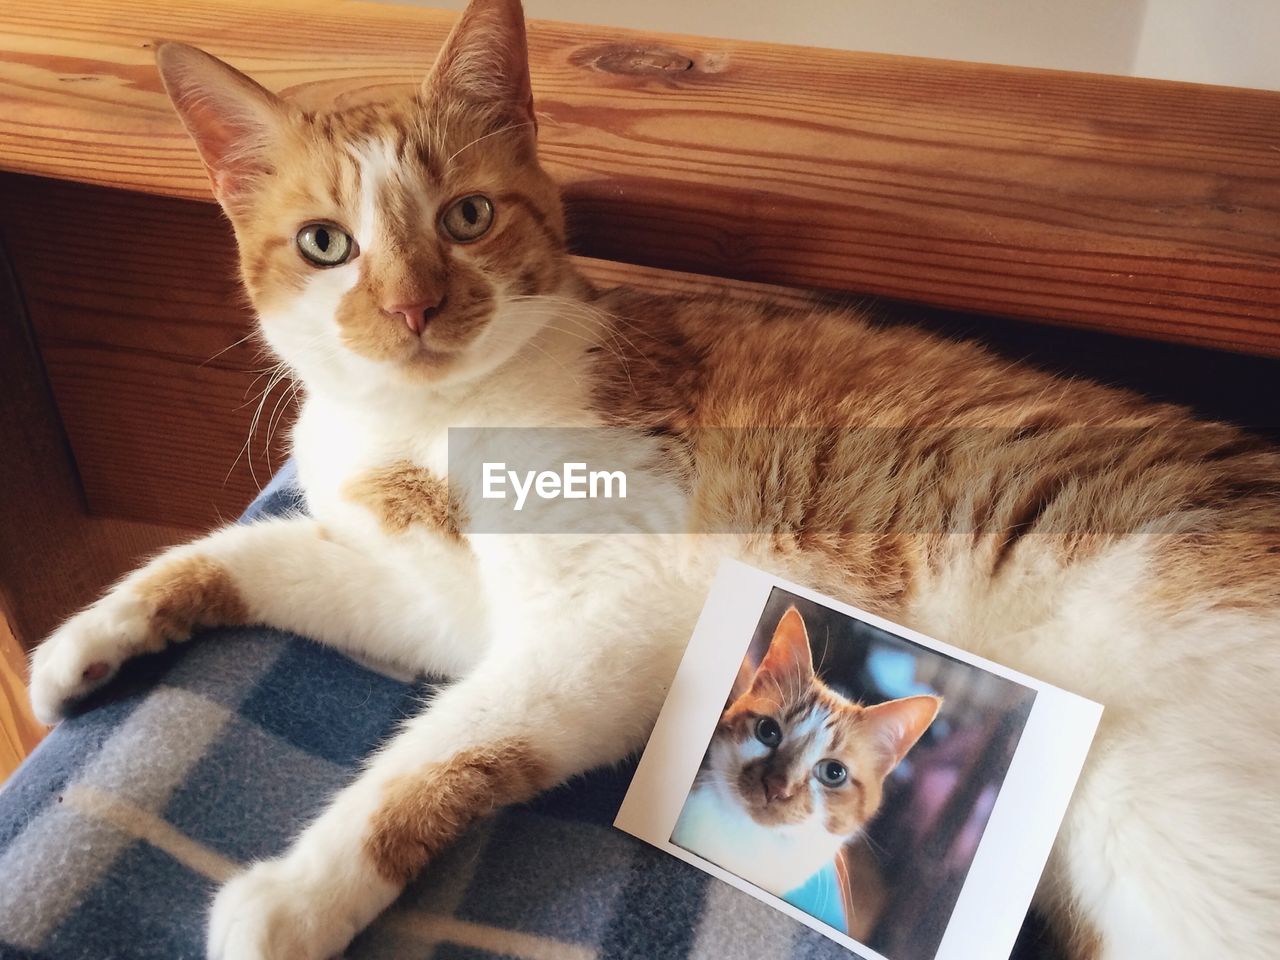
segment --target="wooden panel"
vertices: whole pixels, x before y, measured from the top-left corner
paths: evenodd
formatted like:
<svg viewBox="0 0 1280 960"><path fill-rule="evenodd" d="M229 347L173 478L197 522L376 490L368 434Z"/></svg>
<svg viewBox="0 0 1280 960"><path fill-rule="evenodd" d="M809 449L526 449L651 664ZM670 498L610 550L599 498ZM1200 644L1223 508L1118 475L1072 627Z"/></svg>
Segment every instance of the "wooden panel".
<svg viewBox="0 0 1280 960"><path fill-rule="evenodd" d="M25 686L26 681L25 658L10 628L0 603L0 785L4 782L22 760L43 737L46 728L34 718L27 700Z"/></svg>
<svg viewBox="0 0 1280 960"><path fill-rule="evenodd" d="M6 260L0 251L0 530L0 612L20 645L29 649L70 613L94 599L108 585L154 551L192 535L190 530L152 523L88 515L69 448Z"/></svg>
<svg viewBox="0 0 1280 960"><path fill-rule="evenodd" d="M267 364L251 340L252 320L234 279L233 240L215 208L204 204L157 199L87 186L0 176L0 219L91 513L205 527L238 513L281 461L268 455L266 423L283 385L269 397L253 443L246 443L265 379L255 379Z"/></svg>
<svg viewBox="0 0 1280 960"><path fill-rule="evenodd" d="M1266 92L667 36L535 22L531 42L545 159L565 186L580 250L592 255L732 277L866 293L1280 356L1280 95ZM147 44L160 35L199 43L243 66L273 88L337 100L419 77L452 20L451 14L403 7L301 0L10 0L0 11L0 167L193 199L208 195L196 158L159 91Z"/></svg>

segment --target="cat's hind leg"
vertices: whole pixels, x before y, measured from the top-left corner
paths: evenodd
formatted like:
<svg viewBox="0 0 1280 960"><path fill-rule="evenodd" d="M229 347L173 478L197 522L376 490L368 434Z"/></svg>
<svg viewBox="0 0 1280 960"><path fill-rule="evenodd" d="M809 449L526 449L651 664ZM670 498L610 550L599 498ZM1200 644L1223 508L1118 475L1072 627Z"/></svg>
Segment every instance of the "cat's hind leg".
<svg viewBox="0 0 1280 960"><path fill-rule="evenodd" d="M1186 662L1175 669L1182 676L1176 688L1164 677L1158 696L1134 677L1130 697L1110 699L1093 753L1072 800L1038 894L1038 904L1047 914L1073 960L1202 960L1207 957L1258 960L1274 957L1280 937L1280 791L1275 750L1276 710L1267 689L1274 681L1274 627L1218 622L1216 630L1252 632L1257 641L1249 668L1238 658L1211 657L1192 670ZM1164 637L1167 648L1176 649L1179 636L1169 630ZM1168 664L1153 662L1149 668L1157 672Z"/></svg>
<svg viewBox="0 0 1280 960"><path fill-rule="evenodd" d="M124 578L100 599L68 620L37 648L32 656L30 692L36 715L49 724L61 719L70 703L108 681L126 660L187 638L201 626L264 624L295 632L346 651L422 671L453 675L471 664L476 655L469 647L482 632L473 565L463 546L440 539L438 560L431 565L431 575L405 576L397 567L330 538L317 521L299 517L226 527L193 542L170 549Z"/></svg>

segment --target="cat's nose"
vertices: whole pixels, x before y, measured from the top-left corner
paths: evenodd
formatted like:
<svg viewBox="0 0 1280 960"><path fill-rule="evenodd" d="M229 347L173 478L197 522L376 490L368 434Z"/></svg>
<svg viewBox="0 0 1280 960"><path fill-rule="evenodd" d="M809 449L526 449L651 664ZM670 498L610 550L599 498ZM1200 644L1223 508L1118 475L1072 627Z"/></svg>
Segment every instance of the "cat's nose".
<svg viewBox="0 0 1280 960"><path fill-rule="evenodd" d="M443 295L421 299L410 302L404 302L384 304L382 310L391 315L399 315L413 334L420 335L434 316L439 313L444 301Z"/></svg>
<svg viewBox="0 0 1280 960"><path fill-rule="evenodd" d="M791 795L786 778L778 774L768 774L763 779L763 786L766 798L766 802L771 803L788 799Z"/></svg>

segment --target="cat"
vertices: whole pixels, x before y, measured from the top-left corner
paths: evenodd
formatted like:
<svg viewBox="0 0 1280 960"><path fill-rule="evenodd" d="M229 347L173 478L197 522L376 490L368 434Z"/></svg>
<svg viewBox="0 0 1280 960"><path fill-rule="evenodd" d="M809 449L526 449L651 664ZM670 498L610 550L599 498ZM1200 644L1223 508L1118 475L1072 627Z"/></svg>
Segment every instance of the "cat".
<svg viewBox="0 0 1280 960"><path fill-rule="evenodd" d="M1262 440L1124 392L1046 374L909 327L879 328L856 312L592 288L569 257L558 187L540 165L522 11L517 0L472 0L414 94L313 108L279 97L216 58L180 43L157 46L157 67L237 237L240 273L266 341L302 386L291 444L310 514L223 528L159 555L57 629L32 655L30 693L40 717L52 721L131 658L211 624L267 623L349 652L455 680L392 737L281 856L252 865L218 890L208 921L208 955L215 960L316 960L339 953L469 822L639 749L649 733L718 562L728 555L1104 703L1107 711L1037 895L1073 960L1271 956L1280 933L1275 751L1280 623L1279 454ZM631 437L629 469L674 477L679 518L628 514L634 536L473 534L448 479L448 427L606 427Z"/></svg>
<svg viewBox="0 0 1280 960"><path fill-rule="evenodd" d="M923 694L865 707L851 702L816 678L806 625L793 605L780 618L765 656L753 672L746 662L710 742L708 750L672 836L672 842L781 898L796 890L820 870L834 863L839 852L871 820L881 805L883 783L934 720L941 705L940 698Z"/></svg>

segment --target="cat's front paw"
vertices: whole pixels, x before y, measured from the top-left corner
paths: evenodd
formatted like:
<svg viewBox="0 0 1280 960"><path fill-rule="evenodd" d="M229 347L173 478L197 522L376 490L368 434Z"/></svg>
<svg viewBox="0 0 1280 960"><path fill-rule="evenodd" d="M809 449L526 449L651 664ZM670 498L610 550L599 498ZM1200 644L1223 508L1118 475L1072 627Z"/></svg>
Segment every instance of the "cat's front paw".
<svg viewBox="0 0 1280 960"><path fill-rule="evenodd" d="M356 926L345 918L341 905L332 902L333 898L285 859L258 863L225 884L215 897L209 918L207 950L209 960L327 960L340 954L357 931Z"/></svg>
<svg viewBox="0 0 1280 960"><path fill-rule="evenodd" d="M32 709L42 722L52 725L64 717L70 704L107 682L127 659L144 649L148 641L149 617L144 603L118 590L82 611L63 624L36 649L31 662L29 693Z"/></svg>

